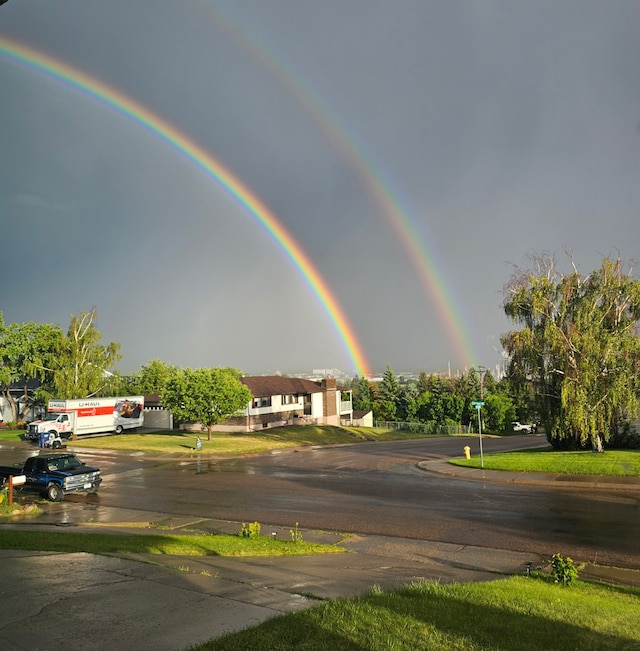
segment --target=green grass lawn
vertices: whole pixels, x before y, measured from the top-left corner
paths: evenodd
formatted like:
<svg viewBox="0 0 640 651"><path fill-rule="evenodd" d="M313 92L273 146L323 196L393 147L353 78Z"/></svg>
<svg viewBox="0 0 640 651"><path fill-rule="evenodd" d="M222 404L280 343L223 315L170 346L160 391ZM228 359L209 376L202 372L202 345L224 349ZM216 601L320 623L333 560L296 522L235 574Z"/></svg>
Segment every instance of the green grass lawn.
<svg viewBox="0 0 640 651"><path fill-rule="evenodd" d="M356 599L336 599L310 609L277 617L243 631L226 635L204 644L191 647L190 651L273 651L294 649L298 651L427 650L489 651L610 650L640 649L640 590L576 582L569 587L561 587L544 578L514 577L507 579L481 583L444 585L436 583L416 583L392 592L374 591Z"/></svg>
<svg viewBox="0 0 640 651"><path fill-rule="evenodd" d="M291 426L250 433L230 433L214 432L209 441L206 432L196 433L173 430L145 433L124 434L91 438L81 438L68 442L68 447L99 448L128 451L139 451L166 454L189 455L195 452L196 439L198 435L202 442L202 453L226 456L235 456L293 447L348 443L367 441L404 440L419 438L425 435L379 428L319 426ZM0 441L15 442L23 440L24 431L12 430L2 430L0 434Z"/></svg>
<svg viewBox="0 0 640 651"><path fill-rule="evenodd" d="M24 430L7 429L3 426L0 430L0 441L13 442L18 442L23 440Z"/></svg>
<svg viewBox="0 0 640 651"><path fill-rule="evenodd" d="M344 549L336 546L313 543L302 540L295 542L291 540L273 540L265 535L255 538L219 534L193 535L151 534L147 532L129 535L96 533L8 530L0 529L0 549L12 549L71 553L80 551L97 554L112 554L135 553L189 556L294 556L324 553L344 553Z"/></svg>
<svg viewBox="0 0 640 651"><path fill-rule="evenodd" d="M640 450L609 450L597 455L590 451L564 452L555 451L550 447L524 451L518 451L484 455L484 469L520 472L534 472L599 475L640 477ZM481 461L479 456L474 456L470 459L451 459L450 463L464 467L481 468Z"/></svg>

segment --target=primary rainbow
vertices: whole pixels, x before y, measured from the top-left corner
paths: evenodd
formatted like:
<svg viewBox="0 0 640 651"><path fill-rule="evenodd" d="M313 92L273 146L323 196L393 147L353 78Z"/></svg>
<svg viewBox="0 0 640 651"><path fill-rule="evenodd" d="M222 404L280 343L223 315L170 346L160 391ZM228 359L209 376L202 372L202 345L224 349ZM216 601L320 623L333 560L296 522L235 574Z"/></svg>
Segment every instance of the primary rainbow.
<svg viewBox="0 0 640 651"><path fill-rule="evenodd" d="M87 74L53 57L4 36L0 36L0 57L44 75L98 101L102 104L126 117L166 143L213 179L247 211L271 236L298 269L319 300L328 315L359 375L368 376L370 368L362 349L346 316L327 284L304 251L265 204L245 185L208 152L175 127L139 103L117 90Z"/></svg>

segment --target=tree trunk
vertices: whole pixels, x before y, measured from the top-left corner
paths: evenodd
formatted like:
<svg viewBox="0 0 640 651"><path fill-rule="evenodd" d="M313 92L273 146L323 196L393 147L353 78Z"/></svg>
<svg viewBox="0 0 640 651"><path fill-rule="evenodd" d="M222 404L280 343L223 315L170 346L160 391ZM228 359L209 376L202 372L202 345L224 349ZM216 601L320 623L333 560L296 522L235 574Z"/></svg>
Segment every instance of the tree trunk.
<svg viewBox="0 0 640 651"><path fill-rule="evenodd" d="M29 397L28 385L26 382L23 387L23 402L24 406L22 412L18 416L19 420L24 420L26 414L29 410L32 405L32 401L30 395Z"/></svg>
<svg viewBox="0 0 640 651"><path fill-rule="evenodd" d="M594 436L592 436L592 451L595 453L602 453L603 451L603 447L602 440L601 436L598 434Z"/></svg>

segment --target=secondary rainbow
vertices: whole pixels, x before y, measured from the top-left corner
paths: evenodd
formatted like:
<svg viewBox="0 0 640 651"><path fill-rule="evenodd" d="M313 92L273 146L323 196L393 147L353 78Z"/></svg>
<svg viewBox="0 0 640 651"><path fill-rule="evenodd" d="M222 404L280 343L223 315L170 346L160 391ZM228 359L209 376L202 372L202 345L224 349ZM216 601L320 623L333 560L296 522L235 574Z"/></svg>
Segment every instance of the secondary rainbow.
<svg viewBox="0 0 640 651"><path fill-rule="evenodd" d="M132 121L163 141L190 161L214 180L262 226L298 269L321 303L344 346L358 374L365 376L369 375L370 368L363 351L345 314L329 287L305 252L268 207L244 184L219 162L214 156L175 127L141 104L101 81L49 55L4 36L0 36L0 57L44 75L90 97Z"/></svg>
<svg viewBox="0 0 640 651"><path fill-rule="evenodd" d="M454 349L458 362L464 366L475 366L477 358L470 335L464 326L465 322L441 271L446 265L440 260L432 237L420 233L416 225L417 219L411 219L405 202L399 200L400 192L392 189L392 185L372 163L374 157L365 151L357 140L323 104L311 90L299 80L300 76L291 71L291 66L282 61L255 31L231 15L231 11L208 0L195 1L213 16L213 23L248 51L256 62L264 68L274 80L284 88L314 122L330 144L347 163L369 195L371 203L385 218L405 248L421 283L435 305L437 314Z"/></svg>

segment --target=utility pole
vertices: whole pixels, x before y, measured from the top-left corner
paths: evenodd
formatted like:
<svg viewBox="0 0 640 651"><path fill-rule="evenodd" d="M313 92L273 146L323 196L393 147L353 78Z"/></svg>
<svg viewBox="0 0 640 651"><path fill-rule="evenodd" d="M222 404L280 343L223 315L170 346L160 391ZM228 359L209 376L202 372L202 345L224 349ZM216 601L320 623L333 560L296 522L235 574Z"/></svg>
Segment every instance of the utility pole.
<svg viewBox="0 0 640 651"><path fill-rule="evenodd" d="M483 378L488 369L485 367L479 364L478 369L480 376L480 399L482 402L483 398Z"/></svg>
<svg viewBox="0 0 640 651"><path fill-rule="evenodd" d="M483 454L482 436L481 413L481 409L484 404L484 401L474 401L472 403L473 407L477 409L478 415L479 439L480 452L481 460L481 468L484 469Z"/></svg>
<svg viewBox="0 0 640 651"><path fill-rule="evenodd" d="M477 409L478 417L479 441L480 452L481 462L481 468L484 469L483 451L482 438L482 428L481 409L484 405L483 396L483 379L484 373L489 369L479 364L478 369L480 376L480 401L472 402L472 405Z"/></svg>

